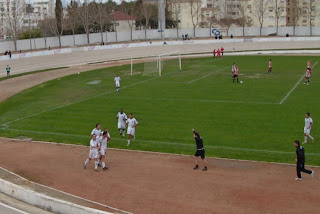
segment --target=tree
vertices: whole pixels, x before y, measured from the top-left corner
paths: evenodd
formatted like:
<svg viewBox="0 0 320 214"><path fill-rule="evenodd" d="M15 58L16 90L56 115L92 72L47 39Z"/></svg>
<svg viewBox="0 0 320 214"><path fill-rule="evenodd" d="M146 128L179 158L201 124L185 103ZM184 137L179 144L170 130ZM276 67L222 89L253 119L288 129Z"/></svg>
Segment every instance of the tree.
<svg viewBox="0 0 320 214"><path fill-rule="evenodd" d="M173 24L176 29L177 35L177 40L179 37L179 24L181 20L180 21L181 11L181 6L179 6L178 1L179 0L174 0L172 1L171 2L171 12L172 16Z"/></svg>
<svg viewBox="0 0 320 214"><path fill-rule="evenodd" d="M242 31L244 37L245 35L245 27L250 27L252 24L252 20L250 16L249 15L248 0L240 0L239 11L239 16L238 23L241 28L242 26Z"/></svg>
<svg viewBox="0 0 320 214"><path fill-rule="evenodd" d="M78 27L79 27L80 23L78 16L79 12L78 14L79 7L78 3L75 1L70 0L72 1L70 3L67 7L67 15L66 24L67 28L71 30L72 31L73 39L73 43L74 47L76 45L75 40L75 32Z"/></svg>
<svg viewBox="0 0 320 214"><path fill-rule="evenodd" d="M9 33L13 40L15 51L17 51L17 41L21 32L22 28L23 20L23 16L25 5L23 0L6 0L7 11L6 9L5 11L5 15L4 19L5 27Z"/></svg>
<svg viewBox="0 0 320 214"><path fill-rule="evenodd" d="M275 22L276 28L276 34L278 35L279 24L279 20L283 11L285 7L285 2L282 0L272 0L272 5L274 9Z"/></svg>
<svg viewBox="0 0 320 214"><path fill-rule="evenodd" d="M320 6L320 1L318 0L306 0L305 3L305 9L307 14L309 26L310 28L310 36L312 36L312 29L313 23L315 19L319 14L319 9L318 9Z"/></svg>
<svg viewBox="0 0 320 214"><path fill-rule="evenodd" d="M49 23L49 28L53 34L57 36L58 37L59 47L61 47L61 37L63 34L64 29L65 25L65 20L63 16L63 8L61 3L61 8L59 5L59 8L60 12L57 11L57 7L55 10L55 17L50 19L48 23Z"/></svg>
<svg viewBox="0 0 320 214"><path fill-rule="evenodd" d="M55 22L57 26L56 29L58 35L62 35L63 29L62 23L63 21L63 10L62 1L60 0L56 0L55 11L55 16L56 22ZM61 46L60 42L60 38L59 41L59 46Z"/></svg>
<svg viewBox="0 0 320 214"><path fill-rule="evenodd" d="M101 33L101 43L103 43L104 42L103 37L103 33L105 29L108 22L110 22L111 17L111 13L109 12L106 4L101 1L103 0L99 0L99 2L93 4L94 8L94 15L95 13L94 19L97 24L98 24L100 35Z"/></svg>
<svg viewBox="0 0 320 214"><path fill-rule="evenodd" d="M39 21L38 25L40 30L41 30L41 32L45 42L45 48L47 48L47 38L49 27L49 25L48 27L50 21L46 13L44 15L44 19Z"/></svg>
<svg viewBox="0 0 320 214"><path fill-rule="evenodd" d="M291 13L293 18L292 22L293 20L293 33L295 36L295 31L296 27L298 24L300 18L302 14L302 7L301 0L291 0L290 4L291 4L292 11Z"/></svg>
<svg viewBox="0 0 320 214"><path fill-rule="evenodd" d="M262 29L266 15L267 6L267 2L268 4L267 0L256 0L253 7L253 11L260 24L260 37L262 34Z"/></svg>
<svg viewBox="0 0 320 214"><path fill-rule="evenodd" d="M235 21L232 16L232 12L230 11L229 10L230 7L228 6L227 1L224 1L221 8L219 21L218 22L222 27L226 27L227 29L227 37L229 34L229 30L231 26L231 25L235 23Z"/></svg>
<svg viewBox="0 0 320 214"><path fill-rule="evenodd" d="M138 6L140 6L140 10L144 19L145 19L145 23L144 27L145 33L145 39L147 39L147 30L150 26L150 21L151 17L155 15L156 14L155 11L156 8L155 5L149 3L141 2L143 3Z"/></svg>
<svg viewBox="0 0 320 214"><path fill-rule="evenodd" d="M128 15L134 17L137 7L136 2L127 2L123 0L122 1L120 7L120 9L122 13L119 13L120 16L124 16L121 19L126 21L128 25L130 28L130 39L132 42L133 34L133 28L135 25L135 20L133 20L126 15Z"/></svg>
<svg viewBox="0 0 320 214"><path fill-rule="evenodd" d="M78 12L78 16L85 31L87 38L87 42L89 45L90 41L90 30L94 21L94 13L92 5L89 1L90 0L84 0L81 7L79 8ZM79 6L81 4L80 0L79 2Z"/></svg>
<svg viewBox="0 0 320 214"><path fill-rule="evenodd" d="M204 25L209 27L210 35L211 37L212 35L212 30L211 30L214 25L218 22L217 15L219 13L219 9L217 5L213 1L213 4L208 4L207 8L205 8L207 9L204 11L209 13L209 16L205 16L207 17L205 18L203 23Z"/></svg>
<svg viewBox="0 0 320 214"><path fill-rule="evenodd" d="M195 30L196 28L200 23L201 17L201 1L199 0L188 0L188 5L190 9L190 14L193 27L193 34L195 38L196 36Z"/></svg>

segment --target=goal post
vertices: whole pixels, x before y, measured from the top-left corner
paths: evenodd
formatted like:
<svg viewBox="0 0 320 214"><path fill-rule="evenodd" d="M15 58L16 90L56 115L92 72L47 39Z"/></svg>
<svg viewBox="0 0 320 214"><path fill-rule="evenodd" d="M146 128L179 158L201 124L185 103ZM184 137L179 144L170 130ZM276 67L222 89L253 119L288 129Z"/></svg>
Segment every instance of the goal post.
<svg viewBox="0 0 320 214"><path fill-rule="evenodd" d="M182 68L181 55L179 51L175 51L175 52L160 54L158 57L158 61L159 67L158 65L159 72L159 76L162 76L164 72L164 71L173 70L181 70Z"/></svg>
<svg viewBox="0 0 320 214"><path fill-rule="evenodd" d="M174 52L166 53L158 55L152 55L144 57L132 57L128 60L130 60L130 75L132 76L137 74L141 74L143 76L162 76L164 73L169 72L181 70L182 67L181 56L180 52L176 51Z"/></svg>

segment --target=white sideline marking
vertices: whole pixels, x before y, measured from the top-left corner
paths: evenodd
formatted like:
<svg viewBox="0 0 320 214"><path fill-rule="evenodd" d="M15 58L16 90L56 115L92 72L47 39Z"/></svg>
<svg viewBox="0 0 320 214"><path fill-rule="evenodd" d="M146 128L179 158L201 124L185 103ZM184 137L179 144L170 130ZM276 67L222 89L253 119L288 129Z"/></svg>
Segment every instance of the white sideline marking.
<svg viewBox="0 0 320 214"><path fill-rule="evenodd" d="M17 212L23 214L30 214L28 213L23 211L10 206L2 203L0 201L0 208L2 206L9 209Z"/></svg>
<svg viewBox="0 0 320 214"><path fill-rule="evenodd" d="M1 169L20 178L23 180L25 180L31 183L36 184L43 187L65 194L73 197L76 198L83 200L87 202L89 202L100 206L114 210L118 212L124 213L127 214L132 214L132 213L112 207L108 205L107 205L87 199L74 195L71 194L54 188L37 183L27 179L6 169L2 167L0 167L0 169ZM66 201L66 202L72 203L73 202ZM65 201L66 200L63 200L61 201ZM29 214L27 213L26 213L24 214ZM61 200L60 198L59 200ZM95 209L94 207L93 209Z"/></svg>
<svg viewBox="0 0 320 214"><path fill-rule="evenodd" d="M295 89L299 84L304 77L305 77L305 74L303 74L296 84L287 94L281 101L279 104L281 105L290 95ZM317 61L312 68L314 68L318 63L318 61Z"/></svg>
<svg viewBox="0 0 320 214"><path fill-rule="evenodd" d="M206 145L205 148L215 148L232 150L245 151L259 152L266 153L285 154L294 154L294 152L279 151L269 150L256 149L244 148L231 147L223 146L216 146ZM9 129L0 128L1 129L5 130L27 132L39 134L49 134L53 135L70 136L85 137L89 139L90 139L90 135L86 135L70 134L65 133L47 132L36 131L26 130L13 129L7 128ZM175 142L167 142L161 141L145 140L137 139L133 141L141 142L152 143L168 145L187 146L191 146L194 147L194 144L190 144ZM320 153L308 153L308 155L319 156L320 156ZM125 138L119 138L113 137L110 139L123 140L125 141ZM13 139L16 140L20 140L18 139Z"/></svg>
<svg viewBox="0 0 320 214"><path fill-rule="evenodd" d="M215 159L219 160L236 161L241 162L260 163L271 164L289 166L296 166L296 164L273 162L262 161L235 159L230 158L212 157L208 157L205 159ZM150 151L138 150L134 150L115 148L109 148L107 149L119 151L134 152L150 154L154 154L169 155L174 156L189 157L193 157L193 155L180 154L170 153L158 152ZM49 144L56 145L80 147L89 148L89 146L74 144L61 143L42 141L32 141L30 142L36 143ZM26 180L26 179L20 176L1 167L0 168L11 173ZM9 140L20 141L25 142L25 140L19 139L11 139ZM305 165L311 167L320 168L320 166L310 165ZM0 139L7 139L9 138L1 137L0 135Z"/></svg>
<svg viewBox="0 0 320 214"><path fill-rule="evenodd" d="M108 97L108 99L126 99L143 100L151 100L168 101L173 101L190 102L196 102L213 103L226 103L243 104L258 104L275 105L279 105L279 103L265 102L251 102L226 100L206 100L188 99L183 99L165 98L153 98L141 97L137 98L129 97Z"/></svg>
<svg viewBox="0 0 320 214"><path fill-rule="evenodd" d="M208 74L196 79L189 82L187 83L189 84L193 83L204 78L214 74L215 73L222 71L227 69L229 67L225 67L225 68L218 70Z"/></svg>

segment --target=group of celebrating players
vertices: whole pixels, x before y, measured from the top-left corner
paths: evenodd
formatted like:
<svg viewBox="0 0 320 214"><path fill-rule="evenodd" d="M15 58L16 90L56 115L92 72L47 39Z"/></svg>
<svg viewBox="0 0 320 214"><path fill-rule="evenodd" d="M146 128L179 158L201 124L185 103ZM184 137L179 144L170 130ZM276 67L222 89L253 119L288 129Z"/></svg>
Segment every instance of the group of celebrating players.
<svg viewBox="0 0 320 214"><path fill-rule="evenodd" d="M101 128L100 124L96 124L96 127L92 130L91 135L92 139L90 141L90 147L89 156L86 160L83 165L83 168L86 169L87 165L91 160L95 160L95 171L99 171L97 167L102 166L103 171L104 170L108 169L105 162L107 149L108 144L111 139L111 137L107 128L102 131L101 132ZM120 135L120 136L125 137L125 130L127 127L127 146L130 146L131 139L135 139L135 128L138 124L137 120L134 118L132 113L129 114L129 118L127 118L127 115L123 112L123 108L118 112L117 116L118 124L118 128Z"/></svg>

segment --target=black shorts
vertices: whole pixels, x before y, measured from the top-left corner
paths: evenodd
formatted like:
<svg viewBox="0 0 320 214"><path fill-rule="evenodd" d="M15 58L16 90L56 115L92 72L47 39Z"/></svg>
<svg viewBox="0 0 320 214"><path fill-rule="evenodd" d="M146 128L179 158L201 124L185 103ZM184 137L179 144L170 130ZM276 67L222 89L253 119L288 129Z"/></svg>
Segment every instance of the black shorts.
<svg viewBox="0 0 320 214"><path fill-rule="evenodd" d="M204 149L202 150L197 150L195 154L196 157L199 157L200 155L201 159L205 159L205 150Z"/></svg>
<svg viewBox="0 0 320 214"><path fill-rule="evenodd" d="M235 78L239 76L237 75L233 75L234 76L231 78Z"/></svg>

